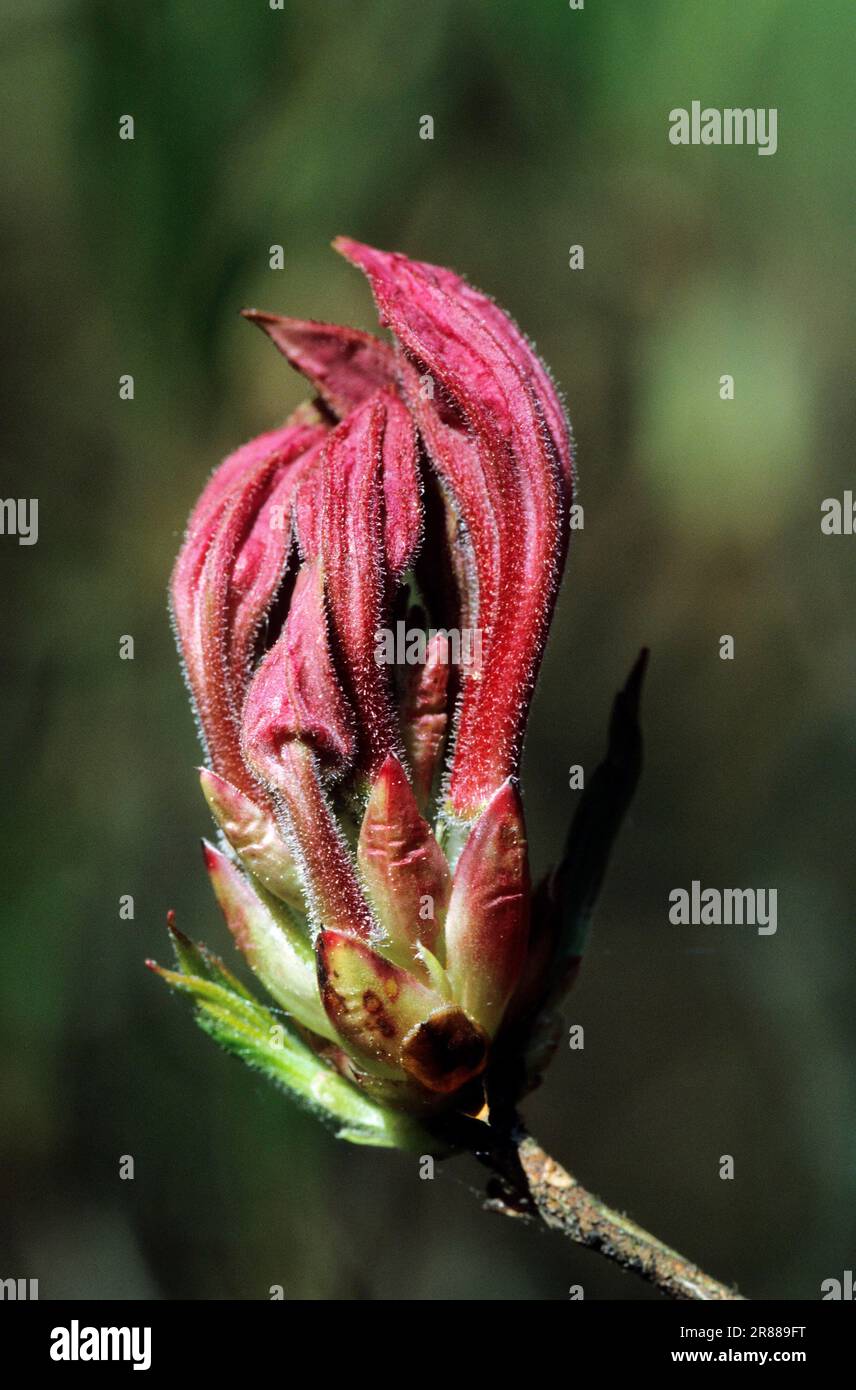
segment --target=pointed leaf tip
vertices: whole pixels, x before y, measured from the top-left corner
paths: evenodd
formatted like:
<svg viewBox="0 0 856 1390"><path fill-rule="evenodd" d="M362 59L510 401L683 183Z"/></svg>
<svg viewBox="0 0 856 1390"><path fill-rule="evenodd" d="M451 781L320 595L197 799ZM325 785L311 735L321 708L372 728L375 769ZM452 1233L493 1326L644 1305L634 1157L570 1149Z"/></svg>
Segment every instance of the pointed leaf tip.
<svg viewBox="0 0 856 1390"><path fill-rule="evenodd" d="M457 1001L492 1035L498 1027L507 1003L519 979L526 953L531 897L526 836L522 806L516 781L508 778L496 792L471 831L456 869L446 923L447 972Z"/></svg>
<svg viewBox="0 0 856 1390"><path fill-rule="evenodd" d="M203 841L205 861L218 902L235 943L254 972L278 1004L302 1025L334 1042L336 1038L322 1007L317 986L313 953L308 941L293 925L285 912L279 917L274 915L273 907L262 900L238 868L223 854L208 843Z"/></svg>
<svg viewBox="0 0 856 1390"><path fill-rule="evenodd" d="M648 667L650 656L650 648L642 647L620 694L626 703L628 713L637 718L639 711L642 691Z"/></svg>
<svg viewBox="0 0 856 1390"><path fill-rule="evenodd" d="M389 954L399 963L422 975L427 967L413 955L420 942L433 951L444 921L452 883L447 863L428 823L422 818L411 786L398 758L390 752L385 759L372 786L362 823L358 845L358 864L370 898L388 938Z"/></svg>

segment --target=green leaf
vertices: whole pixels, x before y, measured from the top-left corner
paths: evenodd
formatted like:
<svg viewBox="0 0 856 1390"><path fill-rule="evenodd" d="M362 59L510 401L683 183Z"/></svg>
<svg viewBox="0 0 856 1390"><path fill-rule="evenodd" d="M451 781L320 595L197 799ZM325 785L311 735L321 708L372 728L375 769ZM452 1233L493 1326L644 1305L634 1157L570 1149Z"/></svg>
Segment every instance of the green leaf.
<svg viewBox="0 0 856 1390"><path fill-rule="evenodd" d="M253 998L241 982L225 965L220 958L216 956L203 944L194 942L178 929L171 918L167 920L170 937L177 963L182 974L195 976L218 983L247 999Z"/></svg>
<svg viewBox="0 0 856 1390"><path fill-rule="evenodd" d="M303 1041L284 1017L256 1001L209 950L190 941L171 926L179 970L171 970L146 962L172 989L189 996L196 1007L196 1023L222 1046L289 1093L292 1098L333 1129L340 1138L365 1145L411 1149L430 1154L437 1145L418 1123L365 1097L353 1084L337 1073Z"/></svg>

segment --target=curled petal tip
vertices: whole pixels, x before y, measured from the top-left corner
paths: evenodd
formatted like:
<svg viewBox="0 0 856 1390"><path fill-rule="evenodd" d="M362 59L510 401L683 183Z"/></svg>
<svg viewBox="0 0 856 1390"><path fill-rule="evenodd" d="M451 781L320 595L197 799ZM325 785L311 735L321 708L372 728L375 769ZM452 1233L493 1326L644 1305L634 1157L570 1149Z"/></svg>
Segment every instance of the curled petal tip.
<svg viewBox="0 0 856 1390"><path fill-rule="evenodd" d="M395 356L387 344L369 334L352 328L310 320L301 320L251 309L242 311L243 317L256 325L268 336L292 367L308 379L335 415L342 417L378 389L396 380Z"/></svg>
<svg viewBox="0 0 856 1390"><path fill-rule="evenodd" d="M262 662L251 683L244 706L242 744L249 763L268 785L276 787L281 753L285 743L296 741L314 750L322 766L332 774L340 773L353 757L353 739L349 713L334 666L327 629L323 573L319 562L305 565L300 571L283 633Z"/></svg>
<svg viewBox="0 0 856 1390"><path fill-rule="evenodd" d="M326 428L297 414L281 429L259 437L231 454L214 473L191 516L182 548L174 568L170 588L172 613L186 674L208 754L215 769L248 794L254 784L241 756L239 710L246 692L258 631L269 610L282 576L290 541L289 525L273 525L273 504L278 502L284 524L289 513L288 492L308 466Z"/></svg>
<svg viewBox="0 0 856 1390"><path fill-rule="evenodd" d="M357 265L382 264L387 254L347 236L341 235L333 239L331 244L336 251L346 259Z"/></svg>

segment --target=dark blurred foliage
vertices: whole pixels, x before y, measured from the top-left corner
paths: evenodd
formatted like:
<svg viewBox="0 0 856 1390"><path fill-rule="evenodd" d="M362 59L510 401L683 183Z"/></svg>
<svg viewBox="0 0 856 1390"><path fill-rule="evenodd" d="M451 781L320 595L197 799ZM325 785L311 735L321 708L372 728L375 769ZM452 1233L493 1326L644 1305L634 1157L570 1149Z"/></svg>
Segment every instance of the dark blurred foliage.
<svg viewBox="0 0 856 1390"><path fill-rule="evenodd" d="M585 1026L585 1052L562 1050L527 1113L535 1132L591 1186L752 1297L818 1297L820 1281L853 1266L856 1151L853 788L856 777L853 538L821 536L819 502L853 484L851 123L848 1L614 0L573 13L564 2L290 0L282 13L260 0L7 1L0 36L1 111L3 496L39 496L40 541L29 549L0 537L7 632L3 645L2 1214L2 1276L39 1277L42 1297L263 1297L278 1283L290 1298L562 1299L579 1282L589 1298L653 1297L598 1258L479 1209L475 1165L459 1160L420 1182L414 1158L342 1146L209 1042L141 962L168 956L163 914L230 954L195 845L210 823L192 770L199 757L166 616L165 585L187 512L208 471L231 446L281 420L303 388L237 312L243 304L372 326L368 290L327 245L340 232L453 266L496 295L536 340L566 393L578 443L585 530L576 539L527 742L525 785L534 856L541 868L556 854L575 801L567 768L600 757L611 697L643 642L653 649L644 707L647 768L607 882L591 949L566 1017ZM696 877L706 885L777 887L779 932L669 926L666 894ZM668 110L691 103L779 108L779 152L670 146ZM585 271L568 269L570 244L585 245ZM118 400L122 372L135 375L135 401ZM720 634L735 635L736 660L719 660ZM119 921L118 898L135 895L135 921ZM136 140L118 140L120 115L135 116ZM268 269L270 244L285 246L285 271ZM119 1155L135 1157L135 1181L119 1181ZM118 660L120 635L134 635L135 661ZM718 380L735 375L735 401L720 402ZM721 1154L735 1156L735 1181L719 1180ZM417 137L424 113L435 117L434 141Z"/></svg>

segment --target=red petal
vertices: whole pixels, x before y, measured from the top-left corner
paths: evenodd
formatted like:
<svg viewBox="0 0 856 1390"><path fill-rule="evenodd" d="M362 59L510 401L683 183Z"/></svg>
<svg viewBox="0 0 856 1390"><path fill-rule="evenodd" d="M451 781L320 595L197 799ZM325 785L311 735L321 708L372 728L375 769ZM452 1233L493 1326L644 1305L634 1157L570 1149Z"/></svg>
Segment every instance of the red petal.
<svg viewBox="0 0 856 1390"><path fill-rule="evenodd" d="M562 412L545 372L512 325L500 332L498 308L485 313L481 295L464 296L457 276L340 238L336 247L368 274L381 316L402 345L401 376L411 405L431 457L465 523L474 562L484 663L481 674L466 674L449 789L451 810L470 820L504 778L516 771L526 714L551 615L567 537L567 488L560 465L571 457ZM435 399L420 389L425 372L433 379ZM561 446L552 439L554 429L561 434Z"/></svg>
<svg viewBox="0 0 856 1390"><path fill-rule="evenodd" d="M212 514L231 494L237 482L257 464L274 454L284 453L292 457L308 448L325 431L314 410L304 405L298 408L283 426L259 435L233 452L215 469L194 508L186 529L185 546L193 537L205 545L205 528ZM176 566L176 577L181 573L183 557L190 564L190 556L184 557L184 548Z"/></svg>
<svg viewBox="0 0 856 1390"><path fill-rule="evenodd" d="M322 788L316 760L309 748L292 740L284 744L278 757L261 757L255 767L277 794L284 833L300 868L308 909L317 928L330 927L370 940L377 940L381 935L359 886L352 857Z"/></svg>
<svg viewBox="0 0 856 1390"><path fill-rule="evenodd" d="M398 744L398 731L388 668L376 660L377 630L386 623L391 580L409 563L418 541L421 518L416 472L415 437L404 407L392 391L383 390L352 412L330 435L322 452L317 482L301 491L298 501L298 526L303 553L321 555L331 626L347 692L354 709L359 736L359 763L368 776L375 775L387 753Z"/></svg>
<svg viewBox="0 0 856 1390"><path fill-rule="evenodd" d="M357 881L355 867L321 785L320 774L324 768L330 776L340 774L351 760L354 746L347 707L331 663L320 571L314 561L301 569L283 635L262 662L251 684L244 709L242 748L247 762L271 791L282 810L287 841L302 871L309 907L318 925L337 927L370 938L378 933Z"/></svg>
<svg viewBox="0 0 856 1390"><path fill-rule="evenodd" d="M231 568L229 596L231 637L230 652L233 680L245 687L256 638L261 624L268 613L283 576L292 537L292 506L296 489L316 465L320 450L320 442L303 454L290 465L272 488L244 540L239 546Z"/></svg>
<svg viewBox="0 0 856 1390"><path fill-rule="evenodd" d="M340 774L353 758L354 742L347 703L337 680L330 652L321 573L318 562L307 563L300 569L284 630L273 648L266 655L252 679L243 712L243 750L249 762L270 785L277 786L275 773L284 744L295 740L311 748L327 773Z"/></svg>
<svg viewBox="0 0 856 1390"><path fill-rule="evenodd" d="M226 460L211 480L193 514L172 578L171 593L174 620L188 679L209 755L215 769L244 791L252 794L253 783L240 757L238 718L247 681L251 641L272 597L284 563L287 531L260 536L253 529L273 487L285 486L290 471L299 471L326 431L314 417L310 423L301 411L285 429L251 442ZM241 563L234 597L232 587L237 553ZM268 444L275 438L281 447L269 453Z"/></svg>
<svg viewBox="0 0 856 1390"><path fill-rule="evenodd" d="M531 386L560 465L567 501L571 503L574 487L573 453L569 422L549 371L512 318L489 297L476 289L449 269L419 262L419 269L449 294L457 298L490 328Z"/></svg>
<svg viewBox="0 0 856 1390"><path fill-rule="evenodd" d="M380 398L385 412L381 456L384 502L384 540L387 566L393 579L398 581L411 564L419 545L422 529L421 485L419 477L416 432L411 416L395 390L383 391Z"/></svg>

